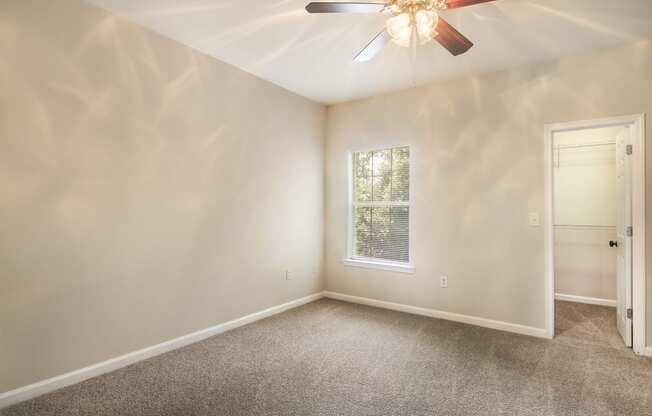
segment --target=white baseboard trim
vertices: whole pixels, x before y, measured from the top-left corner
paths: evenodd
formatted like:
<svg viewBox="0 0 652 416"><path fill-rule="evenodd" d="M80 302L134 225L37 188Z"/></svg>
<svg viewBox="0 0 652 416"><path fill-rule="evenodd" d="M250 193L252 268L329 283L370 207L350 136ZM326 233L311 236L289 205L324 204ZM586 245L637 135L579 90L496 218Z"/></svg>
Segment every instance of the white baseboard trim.
<svg viewBox="0 0 652 416"><path fill-rule="evenodd" d="M618 306L616 300L597 298L587 297L581 296L556 293L555 295L555 299L561 301L575 302L580 303L596 305L614 307Z"/></svg>
<svg viewBox="0 0 652 416"><path fill-rule="evenodd" d="M188 345L242 326L303 305L325 297L322 291L308 296L279 305L233 320L155 345L64 374L0 394L0 409L7 407L20 402L34 398L53 391L127 366L135 363Z"/></svg>
<svg viewBox="0 0 652 416"><path fill-rule="evenodd" d="M545 328L538 328L500 321L448 312L396 303L355 296L335 292L325 291L324 296L328 298L360 304L425 316L468 324L478 326L525 335L543 338L548 338Z"/></svg>

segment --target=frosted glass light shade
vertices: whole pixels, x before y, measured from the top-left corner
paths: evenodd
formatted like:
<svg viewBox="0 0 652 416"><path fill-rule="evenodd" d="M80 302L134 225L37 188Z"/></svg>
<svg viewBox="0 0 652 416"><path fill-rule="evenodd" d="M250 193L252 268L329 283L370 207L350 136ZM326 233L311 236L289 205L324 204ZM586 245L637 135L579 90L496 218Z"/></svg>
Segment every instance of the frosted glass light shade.
<svg viewBox="0 0 652 416"><path fill-rule="evenodd" d="M436 29L438 22L439 17L437 13L433 11L421 10L416 13L415 22L416 20L417 31L421 43L426 43L432 40L437 33Z"/></svg>
<svg viewBox="0 0 652 416"><path fill-rule="evenodd" d="M406 12L397 15L387 20L387 31L395 44L404 47L410 47L412 37L415 32L418 37L418 41L422 44L429 42L437 35L436 28L438 23L439 17L435 11L425 10L420 10L412 16Z"/></svg>
<svg viewBox="0 0 652 416"><path fill-rule="evenodd" d="M410 16L408 13L402 13L387 20L387 30L393 41L400 46L405 47L409 47L412 34L412 26Z"/></svg>

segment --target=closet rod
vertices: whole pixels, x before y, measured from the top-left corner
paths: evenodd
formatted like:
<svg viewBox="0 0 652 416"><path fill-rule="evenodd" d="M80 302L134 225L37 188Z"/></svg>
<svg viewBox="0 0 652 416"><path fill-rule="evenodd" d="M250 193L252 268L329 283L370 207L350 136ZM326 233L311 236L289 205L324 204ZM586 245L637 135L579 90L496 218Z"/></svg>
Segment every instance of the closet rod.
<svg viewBox="0 0 652 416"><path fill-rule="evenodd" d="M554 227L573 228L597 229L613 229L617 227L615 226L601 225L590 225L568 224L555 224Z"/></svg>
<svg viewBox="0 0 652 416"><path fill-rule="evenodd" d="M558 149L566 149L579 148L592 147L605 146L616 145L616 142L607 142L603 143L586 144L580 145L559 145L555 147Z"/></svg>

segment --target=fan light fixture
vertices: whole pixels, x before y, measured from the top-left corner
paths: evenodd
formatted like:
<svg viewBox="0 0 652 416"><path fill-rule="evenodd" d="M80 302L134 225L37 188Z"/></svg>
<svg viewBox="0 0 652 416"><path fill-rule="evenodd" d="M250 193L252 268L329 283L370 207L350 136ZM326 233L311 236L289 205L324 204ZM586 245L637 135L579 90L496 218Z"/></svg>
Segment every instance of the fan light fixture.
<svg viewBox="0 0 652 416"><path fill-rule="evenodd" d="M355 56L355 62L367 62L377 56L390 41L400 46L413 48L413 58L416 57L417 45L428 43L434 40L455 56L461 55L473 47L473 43L447 22L444 18L439 16L440 11L452 9L457 9L482 3L488 3L496 0L409 0L339 1L321 1L309 3L306 7L306 11L311 14L320 13L383 13L389 16L384 28Z"/></svg>
<svg viewBox="0 0 652 416"><path fill-rule="evenodd" d="M414 39L414 43L424 44L432 41L437 34L436 28L439 21L438 11L446 9L446 0L393 0L385 7L385 11L394 15L394 16L388 19L386 25L387 31L394 43L402 47L410 47Z"/></svg>

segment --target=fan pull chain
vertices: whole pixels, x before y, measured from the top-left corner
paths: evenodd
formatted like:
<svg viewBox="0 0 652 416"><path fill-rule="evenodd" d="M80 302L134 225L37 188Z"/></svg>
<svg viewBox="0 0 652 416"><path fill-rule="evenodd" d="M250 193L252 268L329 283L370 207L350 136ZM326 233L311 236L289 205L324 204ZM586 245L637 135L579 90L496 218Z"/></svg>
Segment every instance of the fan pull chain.
<svg viewBox="0 0 652 416"><path fill-rule="evenodd" d="M413 25L412 29L413 31L411 39L411 45L412 77L412 81L413 87L416 87L417 81L416 83L417 61L417 50L418 34L416 26Z"/></svg>

